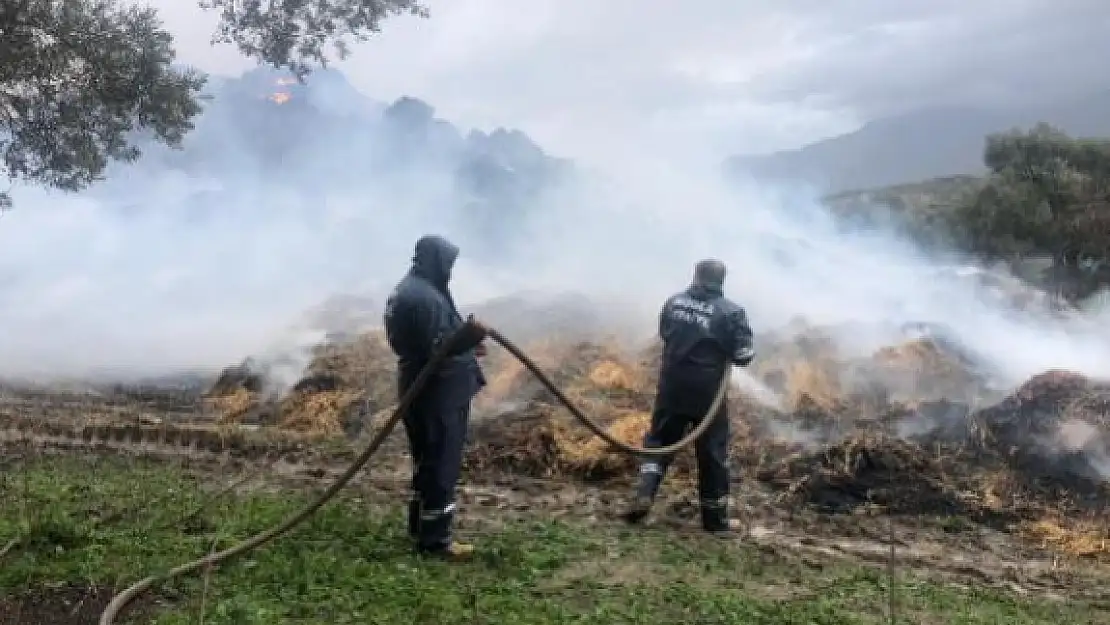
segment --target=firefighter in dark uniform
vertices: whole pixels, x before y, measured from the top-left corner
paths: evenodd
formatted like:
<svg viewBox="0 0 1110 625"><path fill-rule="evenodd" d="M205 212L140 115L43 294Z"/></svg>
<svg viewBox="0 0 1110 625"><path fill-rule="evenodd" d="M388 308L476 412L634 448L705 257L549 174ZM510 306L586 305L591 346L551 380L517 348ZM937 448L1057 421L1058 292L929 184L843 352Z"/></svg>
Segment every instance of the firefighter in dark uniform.
<svg viewBox="0 0 1110 625"><path fill-rule="evenodd" d="M663 344L662 364L650 430L643 441L648 448L671 445L679 440L705 416L712 403L722 378L732 365L748 366L754 357L752 334L744 309L722 295L726 269L721 261L710 259L696 264L693 283L688 289L669 298L661 310L659 331ZM730 479L727 458L729 438L729 422L726 402L722 402L709 427L696 442L700 504L703 528L711 532L727 532L737 528L738 523L729 517L728 500ZM629 523L641 522L649 513L672 458L647 458L640 466L640 482L633 503L624 516Z"/></svg>
<svg viewBox="0 0 1110 625"><path fill-rule="evenodd" d="M467 559L473 552L472 546L453 540L451 531L455 512L455 490L460 474L471 400L486 382L476 359L484 354L485 329L473 320L464 321L457 310L447 284L460 250L441 236L424 236L416 244L412 267L387 300L385 326L389 344L398 358L399 396L404 394L442 342L463 328L463 336L449 356L430 377L403 420L413 460L414 470L408 516L409 532L420 552L445 556L452 559Z"/></svg>

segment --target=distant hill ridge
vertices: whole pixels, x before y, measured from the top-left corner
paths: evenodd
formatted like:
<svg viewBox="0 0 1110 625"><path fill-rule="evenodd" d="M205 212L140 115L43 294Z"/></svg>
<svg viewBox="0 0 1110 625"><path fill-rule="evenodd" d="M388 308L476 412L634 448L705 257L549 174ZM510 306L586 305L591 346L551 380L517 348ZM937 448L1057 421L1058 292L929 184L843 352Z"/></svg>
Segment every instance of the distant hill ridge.
<svg viewBox="0 0 1110 625"><path fill-rule="evenodd" d="M857 131L820 141L798 149L757 156L736 156L725 161L726 172L746 174L765 180L809 182L827 193L889 186L954 175L983 173L982 156L985 135L1018 127L1029 127L1040 121L1049 123L1074 136L1110 136L1110 90L1093 93L1085 97L1046 105L994 109L955 107L926 109L869 122Z"/></svg>

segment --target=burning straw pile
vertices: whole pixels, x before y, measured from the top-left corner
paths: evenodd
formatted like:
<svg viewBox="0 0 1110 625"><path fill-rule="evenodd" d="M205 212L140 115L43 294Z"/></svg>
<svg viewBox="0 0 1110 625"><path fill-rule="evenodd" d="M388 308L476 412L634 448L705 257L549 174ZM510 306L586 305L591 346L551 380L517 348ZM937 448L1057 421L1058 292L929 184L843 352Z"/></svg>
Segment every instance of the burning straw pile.
<svg viewBox="0 0 1110 625"><path fill-rule="evenodd" d="M1016 471L1025 476L1031 485L1063 489L1079 493L1102 491L1105 480L1110 476L1110 384L1093 382L1082 376L1064 371L1050 371L1032 378L1001 402L973 414L968 424L968 435L979 453L997 453Z"/></svg>
<svg viewBox="0 0 1110 625"><path fill-rule="evenodd" d="M839 513L865 506L897 513L956 514L1000 522L1004 519L1045 535L1048 519L1068 519L1070 512L1105 510L1110 498L1104 477L1110 473L1110 385L1100 385L1070 373L1051 372L1035 377L1004 400L976 409L991 398L991 391L961 356L926 338L880 349L868 358L840 359L832 341L813 333L773 351L754 372L783 399L778 411L761 406L735 392L731 393L733 433L731 458L739 477L758 480L787 500ZM510 366L491 378L489 394L482 400L491 416L478 425L468 466L474 473L494 468L544 476L563 475L595 480L633 477L635 460L610 450L575 421L523 371ZM658 345L650 348L638 359L594 343L560 348L548 347L544 365L576 400L623 441L639 444L647 428L658 359ZM672 471L676 477L693 476L692 454L685 452L677 458ZM1089 527L1084 536L1099 535Z"/></svg>
<svg viewBox="0 0 1110 625"><path fill-rule="evenodd" d="M1050 529L1063 525L1078 533L1074 520L1103 512L1110 501L1110 387L1067 372L1049 372L1033 378L1005 399L978 409L991 395L965 359L925 338L885 348L865 358L842 358L829 334L810 329L774 344L764 344L753 373L781 403L772 409L733 390L730 394L733 466L739 477L759 482L788 501L838 512L871 505L890 511L1006 516L1046 542L1064 540ZM495 349L483 364L489 383L475 401L465 468L472 477L504 472L534 476L625 481L634 478L636 459L613 450L578 423L532 375L504 351ZM350 342L317 347L305 376L281 399L267 395L265 372L250 364L230 368L208 394L208 402L228 422L258 421L282 428L321 434L356 433L367 416L389 408L394 403L394 358L380 333L367 333ZM639 445L648 429L659 363L659 345L652 345L637 355L605 342L561 342L550 340L527 346L527 350L569 397L623 442ZM673 476L686 480L694 475L693 453L683 450L673 465ZM1095 527L1083 535L1095 536L1076 551L1105 543Z"/></svg>
<svg viewBox="0 0 1110 625"><path fill-rule="evenodd" d="M802 406L816 406L828 412L860 414L872 418L892 404L907 404L942 399L967 402L988 399L989 392L982 377L976 373L965 355L942 342L929 338L921 338L883 347L866 357L845 353L835 336L846 329L804 327L787 336L770 336L756 346L760 357L753 365L753 372L783 397L786 410L790 411Z"/></svg>
<svg viewBox="0 0 1110 625"><path fill-rule="evenodd" d="M252 361L226 369L206 396L206 401L221 423L258 423L309 434L334 435L342 431L354 436L361 429L364 417L388 406L395 400L395 359L381 332L368 332L345 342L325 344L315 348L304 376L283 397L269 390L267 370Z"/></svg>
<svg viewBox="0 0 1110 625"><path fill-rule="evenodd" d="M943 459L932 456L911 442L886 436L862 434L847 438L817 450L798 452L768 463L757 471L758 479L782 491L785 496L794 497L833 512L847 511L859 506L878 506L889 512L915 512L952 513L960 506L945 482Z"/></svg>
<svg viewBox="0 0 1110 625"><path fill-rule="evenodd" d="M259 364L249 358L242 363L224 369L214 384L204 395L206 407L216 413L218 420L222 423L239 423L259 420L261 396L265 388L265 380Z"/></svg>
<svg viewBox="0 0 1110 625"><path fill-rule="evenodd" d="M857 363L839 358L834 341L815 330L770 347L770 356L754 372L783 398L781 410L773 410L735 391L730 392L734 464L741 472L774 474L776 462L797 462L795 457L826 445L835 445L863 433L888 433L885 439L868 441L870 446L894 445L903 423L922 414L934 420L938 413L966 416L966 412L929 398L933 378L950 379L971 386L970 376L959 377L959 363L925 340L883 350ZM472 473L498 469L538 476L570 475L593 480L633 476L636 460L613 450L586 430L518 363L509 360L491 368L488 386L476 402L476 421L467 465ZM649 424L661 349L657 342L638 354L628 354L611 345L583 342L567 345L548 341L528 348L566 394L621 441L640 445ZM692 454L683 451L674 463L675 476L693 474ZM896 386L919 370L928 384ZM801 469L795 468L767 481L777 483ZM807 465L816 469L822 461L812 460ZM903 402L892 399L895 390Z"/></svg>
<svg viewBox="0 0 1110 625"><path fill-rule="evenodd" d="M1036 376L1000 402L976 411L954 411L953 404L935 403L949 417L936 419L932 427L909 433L851 432L835 440L806 446L784 457L771 458L755 467L755 477L792 500L832 511L847 511L858 507L877 506L889 512L957 514L1017 527L1021 533L1060 550L1078 555L1110 554L1110 530L1103 519L1110 506L1110 385L1096 383L1076 374L1055 371ZM920 410L909 419L926 419Z"/></svg>
<svg viewBox="0 0 1110 625"><path fill-rule="evenodd" d="M530 373L514 361L497 368L490 374L487 387L477 401L472 447L467 456L467 466L470 471L509 470L537 476L574 475L591 479L609 478L632 470L636 460L608 450L605 443L584 429ZM528 348L537 362L577 405L604 425L617 439L639 445L649 424L654 381L643 366L631 362L615 347L588 342L562 345L546 342Z"/></svg>

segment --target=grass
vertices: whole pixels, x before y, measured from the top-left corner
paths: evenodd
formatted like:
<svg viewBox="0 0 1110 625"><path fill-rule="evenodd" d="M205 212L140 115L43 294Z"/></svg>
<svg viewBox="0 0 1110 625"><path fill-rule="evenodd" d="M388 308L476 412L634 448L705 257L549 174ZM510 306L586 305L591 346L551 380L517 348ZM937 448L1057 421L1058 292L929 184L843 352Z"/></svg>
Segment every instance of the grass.
<svg viewBox="0 0 1110 625"><path fill-rule="evenodd" d="M662 622L825 625L887 623L887 577L881 569L816 563L750 546L658 530L635 532L615 527L591 527L547 521L513 523L479 537L479 558L471 564L454 565L418 559L408 549L400 514L349 497L327 507L293 534L212 573L201 619L202 579L190 578L158 590L164 605L146 617L161 625L207 624L480 623L630 623L656 624ZM0 546L17 537L21 543L0 560L0 605L30 589L61 583L121 587L134 580L220 548L281 520L304 502L305 492L264 492L216 501L186 521L210 491L195 477L168 466L117 459L87 459L51 457L0 468ZM902 574L897 587L900 623L1032 625L1043 623L1091 623L1107 616L1083 605L1019 598L1001 591L941 585Z"/></svg>

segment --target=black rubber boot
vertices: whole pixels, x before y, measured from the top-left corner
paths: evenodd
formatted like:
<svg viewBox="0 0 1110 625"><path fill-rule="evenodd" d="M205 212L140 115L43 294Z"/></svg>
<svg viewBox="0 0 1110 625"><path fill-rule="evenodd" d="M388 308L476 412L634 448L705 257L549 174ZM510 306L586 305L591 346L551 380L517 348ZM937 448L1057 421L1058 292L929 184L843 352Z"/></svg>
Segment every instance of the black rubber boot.
<svg viewBox="0 0 1110 625"><path fill-rule="evenodd" d="M473 556L475 551L472 545L455 540L452 535L451 527L453 523L454 514L452 505L450 510L435 514L425 515L420 519L419 536L416 547L418 553L424 556L440 558L457 562L470 560Z"/></svg>
<svg viewBox="0 0 1110 625"><path fill-rule="evenodd" d="M452 528L454 516L454 507L452 504L447 510L429 511L424 507L419 518L418 535L416 543L417 550L424 553L431 553L443 550L452 544Z"/></svg>
<svg viewBox="0 0 1110 625"><path fill-rule="evenodd" d="M643 521L650 512L656 495L662 482L662 474L655 472L642 472L640 482L633 500L623 515L624 520L631 524L637 524Z"/></svg>
<svg viewBox="0 0 1110 625"><path fill-rule="evenodd" d="M701 509L702 523L704 531L723 536L732 536L742 528L739 521L728 516L727 497L716 500L701 500Z"/></svg>
<svg viewBox="0 0 1110 625"><path fill-rule="evenodd" d="M639 524L647 517L651 510L653 502L651 498L643 496L637 495L622 516L626 522L630 524Z"/></svg>
<svg viewBox="0 0 1110 625"><path fill-rule="evenodd" d="M420 519L422 511L422 505L419 499L414 498L409 501L408 506L408 535L414 540L418 539L420 528Z"/></svg>

